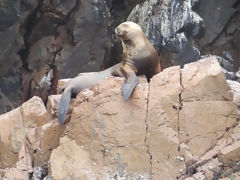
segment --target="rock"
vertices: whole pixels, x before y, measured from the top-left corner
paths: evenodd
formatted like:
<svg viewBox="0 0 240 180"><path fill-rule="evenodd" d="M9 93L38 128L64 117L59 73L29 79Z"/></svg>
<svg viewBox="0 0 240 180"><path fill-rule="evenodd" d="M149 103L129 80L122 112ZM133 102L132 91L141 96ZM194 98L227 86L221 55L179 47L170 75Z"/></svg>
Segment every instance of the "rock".
<svg viewBox="0 0 240 180"><path fill-rule="evenodd" d="M237 0L231 0L227 2L223 0L219 1L218 0L214 0L210 2L206 0L203 0L199 2L199 7L197 11L200 16L204 19L205 31L204 35L203 36L198 42L199 42L201 46L205 46L211 43L218 37L221 32L225 27L236 10L232 7L236 1ZM210 14L212 15L210 17L209 13Z"/></svg>
<svg viewBox="0 0 240 180"><path fill-rule="evenodd" d="M222 72L217 60L214 56L208 58L197 61L199 62L194 63L190 63L185 65L182 71L182 83L184 90L181 95L182 100L186 102L193 101L223 101L227 100L231 101L232 99L232 93L228 92L230 88Z"/></svg>
<svg viewBox="0 0 240 180"><path fill-rule="evenodd" d="M57 149L53 150L50 160L52 176L53 179L65 179L69 177L69 175L75 178L80 179L99 179L97 178L104 179L108 177L102 173L104 169L102 169L102 172L97 170L96 166L89 153L89 152L85 151L81 146L77 145L75 141L71 140L66 137L60 139L60 145Z"/></svg>
<svg viewBox="0 0 240 180"><path fill-rule="evenodd" d="M71 80L70 78L66 79L61 79L58 81L57 88L57 92L59 92L60 93L65 84Z"/></svg>
<svg viewBox="0 0 240 180"><path fill-rule="evenodd" d="M11 141L12 149L13 153L18 153L21 149L25 141L26 133L25 129L21 128L14 128L16 129L12 129L11 136Z"/></svg>
<svg viewBox="0 0 240 180"><path fill-rule="evenodd" d="M45 124L41 127L37 129L36 135L38 140L41 141L38 148L36 151L34 158L34 165L37 166L42 166L46 165L46 164L49 159L53 149L55 149L59 144L59 140L62 135L65 128L65 126L60 125L57 120L58 119L55 119L50 122Z"/></svg>
<svg viewBox="0 0 240 180"><path fill-rule="evenodd" d="M145 77L139 77L140 81L128 102L123 101L121 88L124 79L120 77L109 77L93 87L80 92L72 104L73 108L70 121L63 125L59 125L56 115L59 100L61 95L50 95L47 110L39 97L34 97L15 110L0 116L0 128L4 130L0 132L0 167L3 178L7 177L15 178L15 174L22 176L29 173L36 179L41 178L65 179L72 177L79 179L157 179L163 177L170 179L183 179L187 178L202 179L211 179L229 176L238 171L237 166L239 153L239 131L237 107L233 101L234 97L216 58L212 56L190 64L185 65L183 69L178 66L164 69L161 73L155 75L148 83ZM45 172L49 161L49 173ZM222 168L223 167L231 167L229 171Z"/></svg>
<svg viewBox="0 0 240 180"><path fill-rule="evenodd" d="M34 97L26 102L21 106L7 113L0 116L0 126L1 130L0 135L0 167L2 168L6 167L10 167L18 161L18 155L20 151L26 142L29 142L31 147L33 151L39 148L39 143L40 139L36 137L36 127L39 127L48 122L49 120L46 109L43 103L39 97ZM58 136L58 132L53 135ZM41 143L45 143L43 140ZM57 131L60 133L62 131Z"/></svg>
<svg viewBox="0 0 240 180"><path fill-rule="evenodd" d="M75 101L70 121L66 125L66 130L68 133L64 137L72 140L70 144L74 144L75 149L82 149L86 155L88 164L95 163L94 170L91 165L86 168L92 173L99 176L99 178L107 176L112 177L130 178L143 176L152 179L159 179L159 177L175 178L184 176L191 165L194 165L193 169L199 172L192 177L199 179L213 176L212 171L220 172L221 163L213 158L217 153L219 149L228 146L219 145L217 150L210 153L209 149L212 149L217 144L219 139L226 133L226 129L233 127L238 118L236 105L232 101L233 97L227 82L216 57L208 57L197 62L189 64L182 69L178 66L166 69L152 78L149 86L143 78L128 102L123 102L121 90L122 78L116 78L110 77L104 80L92 88L80 92ZM53 161L51 165L51 170L57 177L62 167L55 171L62 162L58 162L58 156L64 157L61 161L66 161L68 165L73 161L77 163L77 157L71 155L75 152L67 152L69 161L62 155L63 144L51 156ZM69 172L70 167L62 168L65 170L60 179L66 177ZM74 167L74 174L81 175L86 175L82 168L76 171ZM195 166L194 162L200 162ZM225 140L221 143L225 144Z"/></svg>
<svg viewBox="0 0 240 180"><path fill-rule="evenodd" d="M164 71L156 75L151 79L150 84L150 92L149 97L147 119L146 118L147 126L147 135L146 142L148 149L149 154L151 159L153 179L157 179L160 177L164 177L168 179L176 178L186 171L183 154L178 151L179 145L179 141L177 132L178 124L178 111L174 107L178 108L179 104L179 95L182 90L182 87L180 83L180 66L165 69Z"/></svg>
<svg viewBox="0 0 240 180"><path fill-rule="evenodd" d="M29 177L29 176L28 172L20 170L16 168L9 168L11 169L7 169L5 173L5 177L4 175L3 180L16 179L22 180L30 178Z"/></svg>
<svg viewBox="0 0 240 180"><path fill-rule="evenodd" d="M1 51L0 60L0 80L1 82L0 87L0 91L3 95L3 97L0 97L0 113L7 112L19 106L22 102L22 98L21 83L22 79L21 75L21 71L25 63L21 60L22 50L24 46L24 33L29 30L25 27L29 19L29 15L32 15L33 11L38 7L39 0L29 0L19 1L9 0L5 0L0 2L0 53Z"/></svg>
<svg viewBox="0 0 240 180"><path fill-rule="evenodd" d="M232 91L233 95L233 101L239 108L240 106L240 83L235 81L227 80L227 82L229 85Z"/></svg>
<svg viewBox="0 0 240 180"><path fill-rule="evenodd" d="M235 105L232 101L232 95L230 91L229 93L230 88L226 81L219 65L215 57L199 60L198 62L185 65L182 71L182 80L183 92L181 93L182 105L182 109L179 114L179 127L181 132L184 132L180 136L181 141L187 144L190 148L190 150L194 155L201 156L204 154L216 144L217 140L225 134L227 128L233 127L233 125L237 122L238 116L237 109Z"/></svg>
<svg viewBox="0 0 240 180"><path fill-rule="evenodd" d="M0 86L0 90L2 95L0 97L0 111L1 113L9 111L14 108L21 103L21 77L20 79L21 74L20 67L21 69L22 63L18 54L17 53L22 45L23 45L23 40L19 32L19 24L15 24L11 26L6 30L0 33L0 49L1 53L0 58L0 79L1 83Z"/></svg>
<svg viewBox="0 0 240 180"><path fill-rule="evenodd" d="M109 25L111 25L109 10L107 6L106 1L83 1L82 3L77 3L76 7L70 15L68 23L68 30L71 30L74 46L71 50L70 56L65 59L65 64L61 65L60 77L72 77L76 76L78 72L99 71L103 65L104 57L106 53L106 49L110 49L110 37L107 32ZM72 66L73 63L76 66ZM58 61L56 64L58 65Z"/></svg>
<svg viewBox="0 0 240 180"><path fill-rule="evenodd" d="M193 6L193 0L185 1L173 0L169 1L165 0L161 2L154 0L150 0L136 6L130 14L128 19L137 23L141 26L146 35L157 49L159 50L159 54L164 55L166 59L171 59L171 63L175 65L183 65L186 63L198 60L200 56L200 51L194 46L190 39L199 34L203 27L203 20L197 13L192 10ZM189 39L187 37L187 36L191 38Z"/></svg>
<svg viewBox="0 0 240 180"><path fill-rule="evenodd" d="M22 122L23 121L22 118L23 118L21 112L20 108L18 108L11 111L0 116L0 125L1 129L0 134L1 142L5 143L9 143L9 139L12 129L17 128L21 128Z"/></svg>
<svg viewBox="0 0 240 180"><path fill-rule="evenodd" d="M76 0L65 1L63 0L55 0L57 1L53 1L52 4L53 8L57 9L55 10L66 16L67 15L69 14L74 7L76 3Z"/></svg>
<svg viewBox="0 0 240 180"><path fill-rule="evenodd" d="M109 77L98 85L97 85L90 90L85 90L79 94L75 104L69 124L67 126L68 137L76 142L76 149L80 149L81 146L84 147L85 154L87 153L91 160L88 164L91 164L86 168L90 167L89 171L92 172L92 165L93 163L98 173L90 173L89 175L98 176L103 179L107 173L110 177L124 176L125 178L146 176L150 175L150 158L147 152L147 148L144 144L146 129L145 119L147 106L146 102L148 91L148 85L145 78L141 80L143 83L139 84L135 90L132 99L126 103L124 102L121 91L122 78L117 78ZM79 176L87 175L84 169L79 171L76 170L75 174ZM52 174L60 174L55 171L57 169L56 165L52 164L51 165ZM68 159L74 158L74 152L70 148L68 154ZM57 156L55 164L59 164ZM55 156L53 152L51 158ZM62 175L67 175L65 171ZM69 169L73 169L70 165Z"/></svg>
<svg viewBox="0 0 240 180"><path fill-rule="evenodd" d="M9 168L5 169L5 174L3 178L3 180L16 179L22 180L30 178L29 177L29 173L32 173L33 171L32 164L32 160L27 147L26 146L22 146L18 157L19 161L16 163L16 167L12 168Z"/></svg>
<svg viewBox="0 0 240 180"><path fill-rule="evenodd" d="M21 110L23 118L23 122L22 122L24 127L37 127L42 125L49 121L46 108L45 107L42 101L39 97L35 96L34 97L30 99L30 100L26 102L21 106Z"/></svg>
<svg viewBox="0 0 240 180"><path fill-rule="evenodd" d="M233 164L239 161L240 161L240 141L236 141L238 142L234 142L232 145L228 146L220 151L220 153L219 160L224 163L225 166L229 165L228 166Z"/></svg>
<svg viewBox="0 0 240 180"><path fill-rule="evenodd" d="M47 108L47 112L51 115L52 119L53 117L57 117L57 112L61 96L60 94L58 95L50 95L48 98Z"/></svg>
<svg viewBox="0 0 240 180"><path fill-rule="evenodd" d="M40 179L46 180L50 180L52 179L47 179L48 177L47 178L48 171L47 166L38 166L34 168L33 177L34 180L42 180Z"/></svg>

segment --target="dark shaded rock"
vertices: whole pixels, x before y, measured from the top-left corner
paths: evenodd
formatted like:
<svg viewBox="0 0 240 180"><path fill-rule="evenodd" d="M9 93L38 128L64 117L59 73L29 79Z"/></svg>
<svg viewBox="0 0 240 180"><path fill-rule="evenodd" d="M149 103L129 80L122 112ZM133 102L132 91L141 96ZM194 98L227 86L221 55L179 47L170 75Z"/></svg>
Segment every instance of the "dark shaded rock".
<svg viewBox="0 0 240 180"><path fill-rule="evenodd" d="M59 72L59 77L72 77L76 75L80 72L92 71L96 71L100 70L103 65L105 54L106 49L110 47L111 43L107 32L108 28L111 24L109 11L107 5L105 1L81 1L70 16L68 26L72 34L73 46L74 46L70 52L70 54L60 68L64 70ZM58 67L58 61L57 64Z"/></svg>
<svg viewBox="0 0 240 180"><path fill-rule="evenodd" d="M20 11L20 5L19 1L9 0L3 0L1 1L0 2L0 31L3 31L17 22L18 22L18 18Z"/></svg>
<svg viewBox="0 0 240 180"><path fill-rule="evenodd" d="M225 28L218 36L215 41L206 47L201 49L202 54L214 54L218 56L220 56L227 60L231 65L231 67L226 68L226 65L224 68L228 71L236 72L239 68L240 64L239 58L240 60L239 45L240 41L239 39L240 35L239 31L240 25L240 12L238 11L227 24Z"/></svg>
<svg viewBox="0 0 240 180"><path fill-rule="evenodd" d="M240 30L237 30L235 34L234 32L233 40L233 44L239 51L240 49Z"/></svg>
<svg viewBox="0 0 240 180"><path fill-rule="evenodd" d="M234 13L235 13L236 9L233 8L233 6L237 0L227 0L229 1L221 0L210 0L212 1L205 0L201 0L199 3L199 7L197 10L198 14L204 19L205 31L203 37L198 40L198 44L199 43L201 47L203 47L213 42L219 35L225 27L230 20Z"/></svg>
<svg viewBox="0 0 240 180"><path fill-rule="evenodd" d="M136 6L127 19L138 23L142 27L147 36L158 50L161 55L165 56L165 59L170 59L171 63L165 63L168 64L178 64L183 65L188 62L195 61L200 58L200 53L198 49L194 46L191 40L192 37L196 37L202 31L203 25L203 21L201 17L192 10L192 8L196 3L198 1L185 1L173 0L169 1L163 0L165 1L150 0Z"/></svg>
<svg viewBox="0 0 240 180"><path fill-rule="evenodd" d="M20 34L19 33L19 25L15 24L7 29L6 31L2 32L0 32L0 65L0 91L2 94L2 98L0 101L0 112L6 112L10 110L15 107L21 102L21 73L20 69L22 65L21 59L20 58L17 53L19 49L23 44L23 41Z"/></svg>

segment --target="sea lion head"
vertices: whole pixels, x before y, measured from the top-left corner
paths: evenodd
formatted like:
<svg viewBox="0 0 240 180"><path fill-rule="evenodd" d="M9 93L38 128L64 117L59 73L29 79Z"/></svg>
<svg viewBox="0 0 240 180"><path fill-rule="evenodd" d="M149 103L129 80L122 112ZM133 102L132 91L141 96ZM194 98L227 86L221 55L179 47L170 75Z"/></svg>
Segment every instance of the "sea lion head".
<svg viewBox="0 0 240 180"><path fill-rule="evenodd" d="M134 39L135 37L139 37L139 35L144 35L144 34L141 28L140 27L140 26L133 22L129 21L122 23L117 27L115 28L115 32L116 36L117 36L123 39L124 40Z"/></svg>

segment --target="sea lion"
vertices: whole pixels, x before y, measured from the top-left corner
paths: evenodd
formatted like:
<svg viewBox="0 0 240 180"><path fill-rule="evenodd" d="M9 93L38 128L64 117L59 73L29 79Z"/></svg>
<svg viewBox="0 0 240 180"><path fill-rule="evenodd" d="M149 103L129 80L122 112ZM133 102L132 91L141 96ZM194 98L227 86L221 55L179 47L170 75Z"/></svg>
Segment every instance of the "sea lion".
<svg viewBox="0 0 240 180"><path fill-rule="evenodd" d="M84 74L81 74L71 80L64 86L62 95L59 106L58 115L59 122L62 124L64 123L71 97L78 94L82 90L93 86L105 78L111 76L124 76L124 81L122 87L123 97L126 102L139 82L137 75L146 75L148 80L155 74L161 71L160 62L159 57L155 49L151 43L146 37L142 30L136 23L132 22L124 22L115 29L115 33L117 37L121 38L123 51L122 54L122 61L119 63L103 71Z"/></svg>

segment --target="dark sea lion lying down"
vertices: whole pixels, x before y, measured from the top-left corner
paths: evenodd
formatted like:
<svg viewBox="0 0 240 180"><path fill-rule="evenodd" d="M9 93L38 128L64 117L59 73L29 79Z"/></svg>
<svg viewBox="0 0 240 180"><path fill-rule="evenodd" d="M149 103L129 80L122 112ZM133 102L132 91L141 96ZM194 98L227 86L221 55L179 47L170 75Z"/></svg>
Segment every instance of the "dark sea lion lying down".
<svg viewBox="0 0 240 180"><path fill-rule="evenodd" d="M155 49L151 43L146 37L142 30L136 23L132 22L124 22L118 26L115 30L116 36L120 37L122 42L123 51L122 56L122 61L119 63L105 70L98 72L83 74L74 78L67 83L64 87L62 96L60 102L58 112L58 118L60 123L63 124L64 123L70 100L73 95L77 95L80 91L84 89L89 88L95 85L105 78L111 76L119 76L124 77L124 82L122 86L123 97L126 102L132 93L134 89L139 82L137 75L146 75L148 80L154 75L161 71L160 65L160 61L157 53Z"/></svg>

